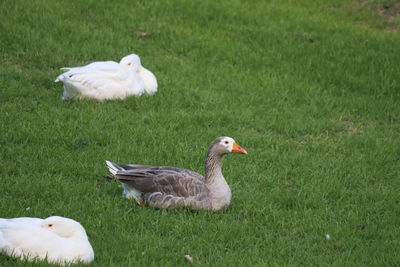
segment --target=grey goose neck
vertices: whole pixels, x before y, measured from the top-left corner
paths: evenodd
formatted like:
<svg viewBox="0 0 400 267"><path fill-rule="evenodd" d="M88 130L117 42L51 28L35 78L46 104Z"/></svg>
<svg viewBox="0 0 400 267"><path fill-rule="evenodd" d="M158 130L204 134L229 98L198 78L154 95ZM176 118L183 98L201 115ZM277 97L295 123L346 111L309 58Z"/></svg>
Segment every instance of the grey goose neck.
<svg viewBox="0 0 400 267"><path fill-rule="evenodd" d="M214 181L216 177L221 177L222 175L223 177L221 167L222 169L222 160L223 154L215 150L215 143L213 143L210 147L207 153L207 155L205 161L205 179L206 183L210 184Z"/></svg>

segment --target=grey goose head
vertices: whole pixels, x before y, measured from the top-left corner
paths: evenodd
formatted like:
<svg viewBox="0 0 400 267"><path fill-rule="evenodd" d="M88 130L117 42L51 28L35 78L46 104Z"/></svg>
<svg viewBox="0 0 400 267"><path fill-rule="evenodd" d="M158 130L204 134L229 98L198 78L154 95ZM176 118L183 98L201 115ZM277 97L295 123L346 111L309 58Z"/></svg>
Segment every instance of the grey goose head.
<svg viewBox="0 0 400 267"><path fill-rule="evenodd" d="M209 148L209 152L217 154L222 156L222 155L230 153L245 154L247 154L247 151L237 144L233 138L225 136L221 137L219 137L214 140L211 144Z"/></svg>

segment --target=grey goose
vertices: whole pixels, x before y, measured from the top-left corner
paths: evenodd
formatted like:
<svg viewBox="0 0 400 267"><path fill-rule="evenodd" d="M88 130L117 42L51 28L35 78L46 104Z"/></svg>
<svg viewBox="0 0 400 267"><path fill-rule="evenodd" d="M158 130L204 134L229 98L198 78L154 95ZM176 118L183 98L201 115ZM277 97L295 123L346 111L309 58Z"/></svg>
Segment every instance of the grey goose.
<svg viewBox="0 0 400 267"><path fill-rule="evenodd" d="M118 179L123 184L123 196L127 198L134 198L138 204L143 205L166 209L170 208L185 207L194 210L219 210L229 206L231 199L231 191L221 171L221 160L224 155L230 153L247 154L247 151L240 146L231 137L219 137L214 140L209 147L205 161L205 176L200 174L186 169L164 166L152 166L132 164L116 164L106 160L106 164L111 174L111 177Z"/></svg>

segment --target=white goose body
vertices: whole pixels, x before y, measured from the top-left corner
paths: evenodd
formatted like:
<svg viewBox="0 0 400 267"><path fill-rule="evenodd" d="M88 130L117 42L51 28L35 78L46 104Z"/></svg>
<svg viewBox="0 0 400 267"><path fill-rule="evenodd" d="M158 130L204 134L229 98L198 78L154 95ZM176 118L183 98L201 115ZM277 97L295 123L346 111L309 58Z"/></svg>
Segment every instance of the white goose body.
<svg viewBox="0 0 400 267"><path fill-rule="evenodd" d="M136 72L137 72L144 83L144 90L147 94L152 95L156 93L157 91L158 85L157 80L154 74L149 70L145 68L141 65L140 58L138 57L135 59L131 59L138 63L137 64ZM131 55L133 57L137 55Z"/></svg>
<svg viewBox="0 0 400 267"><path fill-rule="evenodd" d="M80 262L89 263L94 260L94 252L89 242L84 228L77 222L71 219L57 216L53 216L46 219L32 218L24 217L20 218L6 219L0 218L0 251L10 256L30 260L46 260L51 263L64 264Z"/></svg>
<svg viewBox="0 0 400 267"><path fill-rule="evenodd" d="M157 82L155 76L149 71L141 66L139 55L132 54L123 58L119 63L112 61L95 62L81 67L63 68L66 72L58 76L55 82L62 81L64 86L63 100L87 98L98 100L100 101L108 99L123 99L129 96L139 96L144 93L153 94L157 91ZM143 70L145 75L140 74Z"/></svg>
<svg viewBox="0 0 400 267"><path fill-rule="evenodd" d="M117 164L107 161L106 162L110 172L114 177L123 183L123 196L129 198L134 198L139 204L162 208L187 207L194 210L206 209L207 210L220 210L230 205L231 201L231 191L221 171L221 164L222 156L228 153L232 153L247 154L247 152L242 148L230 137L219 137L213 141L208 150L205 162L205 176L186 169L164 166L160 167L131 164Z"/></svg>

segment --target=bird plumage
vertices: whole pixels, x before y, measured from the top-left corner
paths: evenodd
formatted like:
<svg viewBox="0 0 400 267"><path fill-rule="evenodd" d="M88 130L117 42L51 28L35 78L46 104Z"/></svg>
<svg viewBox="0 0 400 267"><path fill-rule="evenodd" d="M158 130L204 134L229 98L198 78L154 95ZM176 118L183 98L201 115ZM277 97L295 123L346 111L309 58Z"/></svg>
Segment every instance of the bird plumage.
<svg viewBox="0 0 400 267"><path fill-rule="evenodd" d="M87 65L79 67L65 68L60 69L67 71L57 77L55 82L63 82L64 86L63 100L74 99L88 98L101 101L108 99L123 99L132 95L139 96L144 93L153 94L157 91L157 81L154 75L148 70L144 68L141 64L139 56L133 54L122 58L119 64L113 61L104 61L91 63Z"/></svg>
<svg viewBox="0 0 400 267"><path fill-rule="evenodd" d="M208 151L206 159L206 176L200 174L186 169L164 166L160 167L134 164L116 164L106 160L106 163L110 172L114 177L123 183L124 191L123 196L130 198L134 198L138 203L160 208L187 207L195 210L204 209L218 210L230 204L231 192L221 172L221 159L224 154L232 152L237 153L248 153L243 149L239 152L233 151L234 145L238 146L231 137L219 137L211 145Z"/></svg>
<svg viewBox="0 0 400 267"><path fill-rule="evenodd" d="M10 256L31 260L39 259L42 260L46 259L49 263L56 263L63 264L80 262L88 263L94 260L94 252L89 242L84 228L77 222L71 219L57 216L53 216L45 219L24 217L18 218L6 219L0 218L0 251Z"/></svg>

